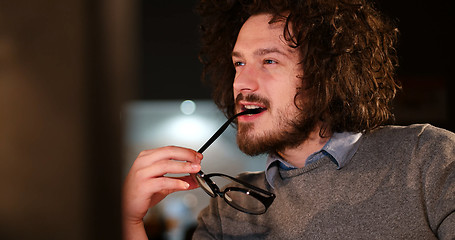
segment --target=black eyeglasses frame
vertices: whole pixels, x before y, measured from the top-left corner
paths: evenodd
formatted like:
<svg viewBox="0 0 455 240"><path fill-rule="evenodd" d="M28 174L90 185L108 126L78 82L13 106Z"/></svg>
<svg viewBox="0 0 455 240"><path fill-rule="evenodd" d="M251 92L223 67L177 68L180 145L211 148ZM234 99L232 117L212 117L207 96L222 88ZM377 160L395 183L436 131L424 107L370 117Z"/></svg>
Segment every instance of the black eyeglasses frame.
<svg viewBox="0 0 455 240"><path fill-rule="evenodd" d="M218 196L224 199L227 204L236 209L245 213L255 215L259 215L265 213L273 202L276 196L272 193L228 175L220 173L214 173L206 174L200 171L196 175L196 179L203 190L210 196L214 198ZM263 211L254 211L251 209L247 209L235 204L235 202L229 200L224 196L231 191L241 192L254 198L261 202L264 207ZM221 191L217 184L210 179L213 177L222 177L226 178L243 185L248 188L232 187L228 187ZM211 190L206 189L203 184L199 183L201 178Z"/></svg>

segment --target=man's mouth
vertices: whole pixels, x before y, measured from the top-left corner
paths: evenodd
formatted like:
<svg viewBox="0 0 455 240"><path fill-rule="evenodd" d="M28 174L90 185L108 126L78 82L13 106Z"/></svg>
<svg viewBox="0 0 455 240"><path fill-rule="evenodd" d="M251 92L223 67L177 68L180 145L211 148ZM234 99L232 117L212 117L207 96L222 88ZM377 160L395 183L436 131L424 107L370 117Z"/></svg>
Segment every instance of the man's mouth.
<svg viewBox="0 0 455 240"><path fill-rule="evenodd" d="M269 101L265 98L258 95L254 94L245 95L241 93L240 93L236 96L235 101L238 113L239 112L243 112L249 110L251 111L254 110L254 114L246 113L248 114L242 118L244 118L248 116L252 117L254 115L262 113L265 111L267 111L270 105Z"/></svg>
<svg viewBox="0 0 455 240"><path fill-rule="evenodd" d="M252 112L252 114L248 114L248 115L252 116L250 115L258 114L262 112L267 110L267 108L262 106L251 104L244 104L246 105L242 105L241 110L243 112L248 110Z"/></svg>

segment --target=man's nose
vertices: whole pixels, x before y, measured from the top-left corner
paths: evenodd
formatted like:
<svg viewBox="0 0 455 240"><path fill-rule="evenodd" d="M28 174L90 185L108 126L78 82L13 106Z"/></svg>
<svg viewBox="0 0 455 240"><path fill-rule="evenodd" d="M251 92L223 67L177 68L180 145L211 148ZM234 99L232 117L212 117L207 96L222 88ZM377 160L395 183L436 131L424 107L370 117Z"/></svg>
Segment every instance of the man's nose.
<svg viewBox="0 0 455 240"><path fill-rule="evenodd" d="M259 88L259 71L254 66L250 65L246 65L242 67L241 68L236 74L233 85L234 90L238 92L248 93L257 91Z"/></svg>

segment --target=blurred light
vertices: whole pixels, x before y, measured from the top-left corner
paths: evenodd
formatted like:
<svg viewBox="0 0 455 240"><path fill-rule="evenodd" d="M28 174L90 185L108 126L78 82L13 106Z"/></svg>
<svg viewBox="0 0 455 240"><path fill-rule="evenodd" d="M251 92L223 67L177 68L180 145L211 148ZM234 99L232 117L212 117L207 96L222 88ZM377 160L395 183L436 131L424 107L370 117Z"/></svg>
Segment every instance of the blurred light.
<svg viewBox="0 0 455 240"><path fill-rule="evenodd" d="M181 112L186 115L190 115L194 113L196 109L196 105L194 101L190 100L186 100L181 103L180 108Z"/></svg>
<svg viewBox="0 0 455 240"><path fill-rule="evenodd" d="M182 142L203 143L203 141L210 137L216 129L216 124L212 121L196 115L190 116L184 116L176 117L167 121L166 125L162 126L163 129L166 129L167 135L169 137L176 143Z"/></svg>

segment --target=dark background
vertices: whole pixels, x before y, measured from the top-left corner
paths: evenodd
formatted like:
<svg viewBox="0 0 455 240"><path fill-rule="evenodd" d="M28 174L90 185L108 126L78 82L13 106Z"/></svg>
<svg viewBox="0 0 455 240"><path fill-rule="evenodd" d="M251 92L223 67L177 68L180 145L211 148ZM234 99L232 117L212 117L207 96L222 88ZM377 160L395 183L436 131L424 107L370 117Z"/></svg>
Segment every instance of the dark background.
<svg viewBox="0 0 455 240"><path fill-rule="evenodd" d="M50 0L46 1L0 0L0 235L0 239L120 239L120 204L123 169L123 107L131 100L209 99L211 94L199 81L201 67L197 59L198 45L198 20L192 10L195 1L185 0L154 1L150 0ZM401 33L399 53L402 64L397 77L403 84L404 92L399 95L395 107L398 123L428 122L454 131L455 116L453 104L455 88L452 75L454 50L453 43L453 1L443 0L424 1L420 0L380 1L379 7L398 22Z"/></svg>

